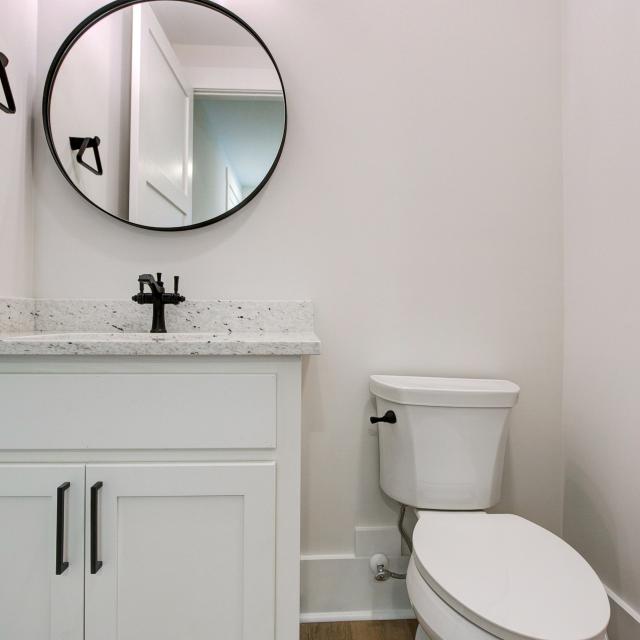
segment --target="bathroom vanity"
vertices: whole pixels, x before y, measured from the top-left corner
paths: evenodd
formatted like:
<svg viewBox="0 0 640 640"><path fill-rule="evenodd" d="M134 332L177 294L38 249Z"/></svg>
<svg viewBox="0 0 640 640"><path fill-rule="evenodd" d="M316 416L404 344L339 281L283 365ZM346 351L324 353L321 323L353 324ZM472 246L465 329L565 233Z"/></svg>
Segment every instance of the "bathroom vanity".
<svg viewBox="0 0 640 640"><path fill-rule="evenodd" d="M166 291L159 275L141 274L136 300L0 300L0 640L297 640L299 632L300 568L300 417L302 356L319 353L310 302L246 301L184 302L176 277L173 294ZM64 40L53 58L43 88L43 130L54 161L71 187L96 209L125 224L149 230L180 231L207 226L238 212L260 192L276 170L286 138L287 106L281 74L264 41L240 16L209 0L159 2L116 0L86 16ZM0 54L2 84L7 100L6 57Z"/></svg>
<svg viewBox="0 0 640 640"><path fill-rule="evenodd" d="M168 334L151 336L141 331L148 325L148 313L125 301L5 301L4 326L0 320L0 523L0 628L2 637L78 640L212 640L295 640L299 635L300 419L302 356L319 352L310 302L251 302L188 303L170 313Z"/></svg>

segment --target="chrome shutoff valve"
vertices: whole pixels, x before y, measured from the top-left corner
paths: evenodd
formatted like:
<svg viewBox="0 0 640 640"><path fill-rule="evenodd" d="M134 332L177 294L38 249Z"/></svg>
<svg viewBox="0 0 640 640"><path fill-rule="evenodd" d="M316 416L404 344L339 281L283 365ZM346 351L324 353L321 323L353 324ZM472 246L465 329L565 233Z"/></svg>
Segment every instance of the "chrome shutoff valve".
<svg viewBox="0 0 640 640"><path fill-rule="evenodd" d="M376 581L381 582L388 580L389 578L400 579L406 579L406 574L401 574L393 572L388 569L389 561L386 555L379 553L371 556L369 561L370 567Z"/></svg>

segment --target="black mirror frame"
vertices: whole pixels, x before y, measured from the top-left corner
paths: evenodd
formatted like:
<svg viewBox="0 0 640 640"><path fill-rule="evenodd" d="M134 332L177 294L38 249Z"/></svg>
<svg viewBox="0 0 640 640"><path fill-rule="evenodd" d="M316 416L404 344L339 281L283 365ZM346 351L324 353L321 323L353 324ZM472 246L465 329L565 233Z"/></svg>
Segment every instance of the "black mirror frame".
<svg viewBox="0 0 640 640"><path fill-rule="evenodd" d="M119 217L96 204L77 187L65 170L54 144L51 127L51 100L54 84L61 66L70 50L79 38L95 24L113 13L130 6L155 1L153 0L114 0L91 14L70 33L58 50L49 69L44 87L42 107L44 130L48 146L58 168L75 191L94 207L112 218L134 227L156 231L184 231L204 227L220 221L236 213L255 198L272 176L282 154L286 138L288 113L285 89L280 71L272 54L260 36L241 18L226 8L209 0L173 0L173 1L199 5L216 11L228 17L245 29L253 36L266 53L274 66L282 88L284 107L284 123L282 139L274 161L265 176L255 189L236 206L217 216L203 222L181 227L156 227L134 223Z"/></svg>

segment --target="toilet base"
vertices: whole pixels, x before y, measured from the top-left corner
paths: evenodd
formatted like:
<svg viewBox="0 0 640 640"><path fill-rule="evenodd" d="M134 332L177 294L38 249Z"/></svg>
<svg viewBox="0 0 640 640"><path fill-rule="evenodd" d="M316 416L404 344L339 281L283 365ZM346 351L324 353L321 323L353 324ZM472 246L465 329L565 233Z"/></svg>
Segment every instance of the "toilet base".
<svg viewBox="0 0 640 640"><path fill-rule="evenodd" d="M415 640L431 640L431 639L419 625L416 632Z"/></svg>

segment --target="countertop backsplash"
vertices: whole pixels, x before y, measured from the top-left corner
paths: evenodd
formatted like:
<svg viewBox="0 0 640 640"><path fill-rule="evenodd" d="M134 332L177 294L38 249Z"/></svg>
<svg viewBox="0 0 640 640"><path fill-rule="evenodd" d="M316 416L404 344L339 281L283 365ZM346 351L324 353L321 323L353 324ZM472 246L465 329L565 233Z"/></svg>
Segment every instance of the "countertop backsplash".
<svg viewBox="0 0 640 640"><path fill-rule="evenodd" d="M6 298L0 300L0 333L18 333L24 331L63 332L105 332L147 333L151 325L151 309L125 299L104 300L96 299L42 299ZM214 300L210 301L189 300L178 306L166 305L167 330L172 333L299 333L313 330L313 304L309 301Z"/></svg>

